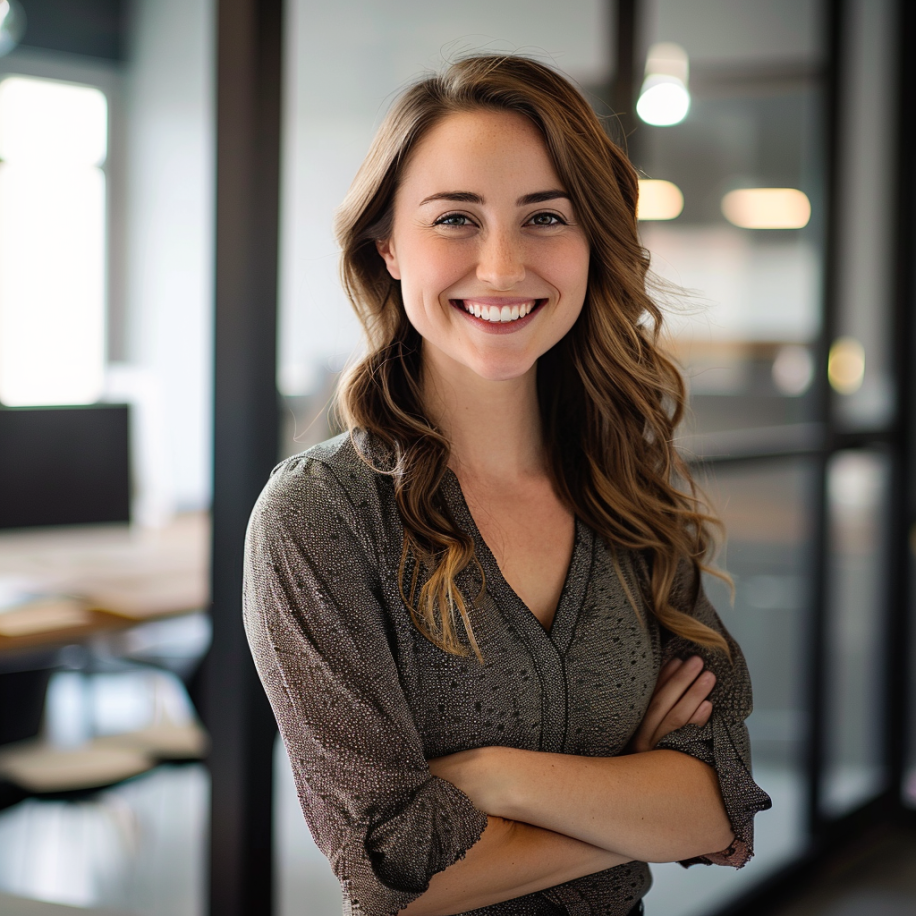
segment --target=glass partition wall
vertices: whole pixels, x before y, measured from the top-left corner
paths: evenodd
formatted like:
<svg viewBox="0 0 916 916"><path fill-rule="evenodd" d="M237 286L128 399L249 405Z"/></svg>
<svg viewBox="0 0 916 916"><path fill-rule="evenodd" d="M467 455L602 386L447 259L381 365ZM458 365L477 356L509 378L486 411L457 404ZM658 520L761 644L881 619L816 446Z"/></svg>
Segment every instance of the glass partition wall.
<svg viewBox="0 0 916 916"><path fill-rule="evenodd" d="M663 181L678 190L679 208L641 210L641 238L651 254L660 294L668 304L668 346L688 377L691 411L680 432L682 449L705 471L708 495L727 526L727 542L717 562L735 578L735 604L721 583L710 581L710 594L746 654L754 685L755 709L749 720L756 778L773 799L773 809L757 817L756 857L751 867L727 878L705 869L683 876L677 866L655 867L654 899L665 893L665 912L703 915L800 856L808 840L806 736L810 734L809 648L816 601L819 461L808 452L821 435L817 376L818 344L824 329L827 60L826 36L820 2L735 4L649 0L639 5L636 61L646 64L630 151L649 191ZM675 123L644 109L654 72L679 51L684 62L682 86L690 96L686 115Z"/></svg>
<svg viewBox="0 0 916 916"><path fill-rule="evenodd" d="M690 884L694 892L671 902L670 912L701 914L731 904L736 913L748 887L779 876L878 806L899 810L901 791L914 780L900 779L903 694L905 661L891 643L906 631L902 565L906 520L897 503L906 499L906 426L898 412L908 384L908 361L893 362L908 302L895 283L895 158L898 153L896 3L806 1L790 3L647 0L637 4L636 61L647 69L634 75L639 97L630 153L652 192L664 182L676 189L676 207L646 207L641 229L663 297L671 299L670 348L687 374L692 410L681 431L683 448L705 474L710 494L729 530L721 563L736 579L735 606L717 583L709 585L748 658L755 689L755 709L749 721L758 779L774 800L773 810L758 817L757 857L748 871L724 880L707 872L684 879L668 867L656 868L656 893ZM662 78L689 96L687 114L652 110L648 92Z"/></svg>

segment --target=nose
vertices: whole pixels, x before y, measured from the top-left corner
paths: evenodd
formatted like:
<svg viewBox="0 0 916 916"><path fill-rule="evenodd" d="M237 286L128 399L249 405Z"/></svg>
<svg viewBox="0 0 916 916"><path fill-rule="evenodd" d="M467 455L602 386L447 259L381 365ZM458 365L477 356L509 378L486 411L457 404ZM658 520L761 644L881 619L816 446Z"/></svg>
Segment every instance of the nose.
<svg viewBox="0 0 916 916"><path fill-rule="evenodd" d="M487 232L481 243L477 267L477 278L494 289L503 290L510 290L522 282L525 278L523 242L508 230L492 230Z"/></svg>

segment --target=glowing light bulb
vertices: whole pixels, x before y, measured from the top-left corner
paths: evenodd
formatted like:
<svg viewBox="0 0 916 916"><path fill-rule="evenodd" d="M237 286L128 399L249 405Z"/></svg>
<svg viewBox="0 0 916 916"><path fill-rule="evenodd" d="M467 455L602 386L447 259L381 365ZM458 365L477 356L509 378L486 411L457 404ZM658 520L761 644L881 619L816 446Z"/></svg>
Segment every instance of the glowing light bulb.
<svg viewBox="0 0 916 916"><path fill-rule="evenodd" d="M690 108L690 97L685 87L679 82L673 79L658 78L654 85L645 85L637 104L637 113L644 122L654 126L671 126L684 120Z"/></svg>
<svg viewBox="0 0 916 916"><path fill-rule="evenodd" d="M645 78L636 107L637 113L643 121L654 126L668 126L679 123L686 117L690 107L690 97L687 86L689 65L686 51L676 43L665 42L652 45L647 56Z"/></svg>

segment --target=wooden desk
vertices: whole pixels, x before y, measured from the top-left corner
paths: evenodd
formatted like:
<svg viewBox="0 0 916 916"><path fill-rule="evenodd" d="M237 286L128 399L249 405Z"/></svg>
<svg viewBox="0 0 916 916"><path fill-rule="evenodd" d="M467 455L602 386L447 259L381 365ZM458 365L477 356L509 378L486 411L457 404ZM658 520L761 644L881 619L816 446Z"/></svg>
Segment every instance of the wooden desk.
<svg viewBox="0 0 916 916"><path fill-rule="evenodd" d="M138 623L206 608L209 601L209 517L206 513L183 514L162 529L145 529L124 525L104 525L0 532L0 583L21 583L35 593L68 596L64 601L36 601L23 608L0 613L0 654L83 641L98 633L121 629Z"/></svg>

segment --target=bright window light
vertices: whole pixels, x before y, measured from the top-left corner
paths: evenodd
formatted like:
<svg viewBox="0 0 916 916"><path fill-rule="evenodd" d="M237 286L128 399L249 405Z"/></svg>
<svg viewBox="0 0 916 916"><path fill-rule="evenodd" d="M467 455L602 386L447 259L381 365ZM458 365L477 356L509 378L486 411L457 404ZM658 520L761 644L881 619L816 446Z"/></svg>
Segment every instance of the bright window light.
<svg viewBox="0 0 916 916"><path fill-rule="evenodd" d="M10 406L93 403L101 395L104 379L105 343L105 292L106 180L101 168L107 152L107 106L104 94L93 88L23 77L11 77L0 82L0 402Z"/></svg>
<svg viewBox="0 0 916 916"><path fill-rule="evenodd" d="M684 201L683 195L677 185L669 181L648 179L641 179L639 183L639 195L637 209L637 220L669 220L674 219L680 215L683 209Z"/></svg>
<svg viewBox="0 0 916 916"><path fill-rule="evenodd" d="M723 197L721 206L723 214L732 224L741 228L756 229L800 229L808 224L811 214L810 201L802 191L790 188L752 188L731 191Z"/></svg>
<svg viewBox="0 0 916 916"><path fill-rule="evenodd" d="M8 163L54 162L74 166L98 166L104 163L107 151L107 100L99 89L50 80L15 76L0 81L0 159Z"/></svg>
<svg viewBox="0 0 916 916"><path fill-rule="evenodd" d="M644 81L636 107L637 113L644 122L654 126L671 126L684 120L690 108L690 96L688 90L688 79L689 65L687 52L681 46L669 41L651 45L647 58Z"/></svg>

